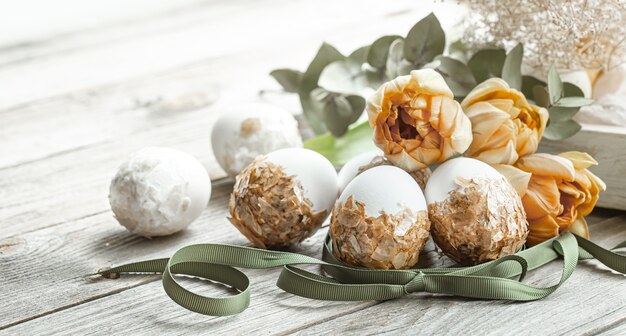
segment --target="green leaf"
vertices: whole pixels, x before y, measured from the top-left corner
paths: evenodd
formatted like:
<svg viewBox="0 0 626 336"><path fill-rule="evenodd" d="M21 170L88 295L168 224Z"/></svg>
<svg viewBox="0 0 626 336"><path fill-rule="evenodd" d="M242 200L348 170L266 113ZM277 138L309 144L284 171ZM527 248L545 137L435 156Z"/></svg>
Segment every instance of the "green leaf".
<svg viewBox="0 0 626 336"><path fill-rule="evenodd" d="M466 63L468 59L467 60L469 48L465 45L461 39L458 40L450 44L448 48L448 53L450 57L459 59L460 60Z"/></svg>
<svg viewBox="0 0 626 336"><path fill-rule="evenodd" d="M385 81L394 79L399 76L408 74L412 70L416 68L405 60L404 61L403 55L403 51L405 47L405 43L404 40L399 39L392 42L389 49L389 53L385 67Z"/></svg>
<svg viewBox="0 0 626 336"><path fill-rule="evenodd" d="M533 87L533 94L535 102L537 105L545 108L549 108L550 106L550 101L549 94L545 86L537 85Z"/></svg>
<svg viewBox="0 0 626 336"><path fill-rule="evenodd" d="M581 97L563 97L553 104L554 106L565 107L579 107L587 105L592 104L594 100Z"/></svg>
<svg viewBox="0 0 626 336"><path fill-rule="evenodd" d="M329 133L323 134L305 141L304 147L318 152L327 158L336 166L340 166L344 164L353 157L364 152L376 149L372 141L373 131L367 121L351 127L342 137L337 138Z"/></svg>
<svg viewBox="0 0 626 336"><path fill-rule="evenodd" d="M528 100L529 99L537 100L534 98L534 93L533 91L535 86L539 86L546 87L546 83L534 77L530 76L523 76L522 79L522 92Z"/></svg>
<svg viewBox="0 0 626 336"><path fill-rule="evenodd" d="M349 94L358 94L369 85L365 73L362 69L362 63L355 62L353 59L347 58L348 59L336 61L326 66L319 77L318 85L330 91Z"/></svg>
<svg viewBox="0 0 626 336"><path fill-rule="evenodd" d="M325 67L332 62L345 59L345 57L336 49L332 46L324 42L302 77L299 93L301 103L305 117L316 134L324 133L327 130L323 123L321 117L312 106L311 97L311 92L318 87L318 80L320 75Z"/></svg>
<svg viewBox="0 0 626 336"><path fill-rule="evenodd" d="M367 56L369 52L370 46L364 46L357 49L351 53L348 57L351 60L360 64L364 64L367 60Z"/></svg>
<svg viewBox="0 0 626 336"><path fill-rule="evenodd" d="M563 93L564 97L584 97L584 93L583 92L579 87L572 83L567 82L563 82Z"/></svg>
<svg viewBox="0 0 626 336"><path fill-rule="evenodd" d="M369 49L367 53L366 59L368 64L375 68L381 69L385 67L389 53L390 47L393 42L398 39L404 39L400 36L396 35L390 35L379 38L373 42Z"/></svg>
<svg viewBox="0 0 626 336"><path fill-rule="evenodd" d="M563 122L550 122L550 123L544 132L543 138L544 137L550 140L562 140L570 137L577 133L581 129L581 125L575 121L571 119Z"/></svg>
<svg viewBox="0 0 626 336"><path fill-rule="evenodd" d="M461 62L452 58L444 56L439 56L435 59L441 63L435 68L444 78L444 79L456 97L464 97L476 86L476 82L472 73L468 66Z"/></svg>
<svg viewBox="0 0 626 336"><path fill-rule="evenodd" d="M521 90L522 86L522 80L521 69L523 54L523 48L522 44L517 44L506 56L503 66L502 71L502 77L513 89Z"/></svg>
<svg viewBox="0 0 626 336"><path fill-rule="evenodd" d="M407 35L404 46L404 58L414 65L422 65L431 61L437 56L442 54L445 48L445 34L437 17L432 12L413 26Z"/></svg>
<svg viewBox="0 0 626 336"><path fill-rule="evenodd" d="M468 62L468 65L472 72L477 83L481 83L490 78L495 77L502 77L502 69L505 61L506 55L505 51L502 49L485 49L477 52L472 56Z"/></svg>
<svg viewBox="0 0 626 336"><path fill-rule="evenodd" d="M553 106L548 109L549 113L549 118L550 122L557 122L557 123L566 121L572 119L574 115L578 113L580 107L565 107Z"/></svg>
<svg viewBox="0 0 626 336"><path fill-rule="evenodd" d="M364 98L356 95L346 95L328 91L321 87L313 90L311 94L312 102L313 107L320 116L326 127L334 136L338 137L344 134L350 125L356 121L363 113L366 103Z"/></svg>
<svg viewBox="0 0 626 336"><path fill-rule="evenodd" d="M548 89L550 101L551 104L555 104L562 96L563 90L563 84L559 75L554 66L551 66L548 73Z"/></svg>
<svg viewBox="0 0 626 336"><path fill-rule="evenodd" d="M270 72L270 75L282 86L285 91L293 93L297 93L299 91L300 85L303 75L303 73L299 71L291 69L277 69Z"/></svg>

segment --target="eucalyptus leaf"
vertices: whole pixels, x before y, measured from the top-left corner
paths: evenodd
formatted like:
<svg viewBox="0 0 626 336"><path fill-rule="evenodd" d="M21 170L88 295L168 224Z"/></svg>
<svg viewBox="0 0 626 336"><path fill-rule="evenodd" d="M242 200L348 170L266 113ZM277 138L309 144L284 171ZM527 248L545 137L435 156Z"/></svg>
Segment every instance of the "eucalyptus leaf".
<svg viewBox="0 0 626 336"><path fill-rule="evenodd" d="M546 83L532 76L522 76L522 92L528 100L529 99L537 100L534 98L534 93L533 91L535 86L539 86L546 87Z"/></svg>
<svg viewBox="0 0 626 336"><path fill-rule="evenodd" d="M351 124L357 121L362 114L364 113L366 105L366 100L362 96L354 95L347 95L346 98L350 104L351 108L353 112L350 119L349 120L349 124Z"/></svg>
<svg viewBox="0 0 626 336"><path fill-rule="evenodd" d="M348 57L348 59L349 59L360 64L367 62L367 56L369 53L370 46L364 46L357 49L351 53Z"/></svg>
<svg viewBox="0 0 626 336"><path fill-rule="evenodd" d="M305 141L304 147L315 151L321 154L331 161L336 166L340 166L344 164L353 157L359 154L376 149L372 141L373 131L367 121L353 126L341 137L337 138L329 133L323 134Z"/></svg>
<svg viewBox="0 0 626 336"><path fill-rule="evenodd" d="M549 113L549 118L550 122L557 122L557 123L566 121L571 119L579 112L579 107L565 107L553 106L548 109Z"/></svg>
<svg viewBox="0 0 626 336"><path fill-rule="evenodd" d="M318 82L318 85L330 91L349 94L359 94L364 88L368 87L368 82L365 73L362 69L362 63L359 63L347 57L346 59L333 62L325 67L320 75Z"/></svg>
<svg viewBox="0 0 626 336"><path fill-rule="evenodd" d="M300 84L302 80L303 72L291 69L277 69L270 72L270 75L282 86L285 91L293 93L297 93L300 88Z"/></svg>
<svg viewBox="0 0 626 336"><path fill-rule="evenodd" d="M404 46L404 58L411 63L418 66L431 61L437 56L443 54L445 47L445 34L437 17L432 12L413 26L407 35Z"/></svg>
<svg viewBox="0 0 626 336"><path fill-rule="evenodd" d="M517 44L506 56L503 66L502 71L502 77L509 85L511 87L520 91L522 87L522 80L521 69L523 54L523 48L522 44Z"/></svg>
<svg viewBox="0 0 626 336"><path fill-rule="evenodd" d="M373 42L369 49L367 53L366 59L367 63L373 67L378 69L382 69L385 67L389 53L390 47L393 42L398 39L402 40L403 38L397 35L388 35L380 38Z"/></svg>
<svg viewBox="0 0 626 336"><path fill-rule="evenodd" d="M403 51L405 47L405 43L404 40L398 39L391 43L389 50L389 54L386 62L385 69L385 81L391 80L399 76L408 74L412 70L415 68L415 67L404 59L403 55Z"/></svg>
<svg viewBox="0 0 626 336"><path fill-rule="evenodd" d="M537 105L545 108L549 108L550 106L550 101L549 94L545 86L536 85L533 89L533 94L535 102Z"/></svg>
<svg viewBox="0 0 626 336"><path fill-rule="evenodd" d="M465 63L467 63L468 59L468 54L469 50L467 46L463 43L464 42L460 39L450 44L448 48L448 53L450 57L457 59Z"/></svg>
<svg viewBox="0 0 626 336"><path fill-rule="evenodd" d="M440 62L436 69L442 76L456 97L464 97L476 86L476 82L469 67L463 63L455 59L444 56L439 56L435 59Z"/></svg>
<svg viewBox="0 0 626 336"><path fill-rule="evenodd" d="M584 97L584 95L583 91L579 87L572 83L567 82L563 82L563 96L566 97Z"/></svg>
<svg viewBox="0 0 626 336"><path fill-rule="evenodd" d="M562 140L572 136L578 132L583 127L575 121L571 119L563 122L550 122L550 123L544 132L543 136L550 140Z"/></svg>
<svg viewBox="0 0 626 336"><path fill-rule="evenodd" d="M318 80L320 75L325 67L332 62L345 59L345 57L335 48L327 43L323 43L316 55L303 75L300 86L299 95L304 114L315 133L318 134L325 132L326 128L320 115L316 113L316 109L313 108L311 100L311 91L318 87Z"/></svg>
<svg viewBox="0 0 626 336"><path fill-rule="evenodd" d="M551 66L548 73L548 90L551 104L555 104L562 96L563 92L563 84L559 75L554 66Z"/></svg>
<svg viewBox="0 0 626 336"><path fill-rule="evenodd" d="M594 100L582 97L564 97L560 99L554 104L553 103L554 106L565 107L579 107L591 104Z"/></svg>
<svg viewBox="0 0 626 336"><path fill-rule="evenodd" d="M347 95L329 91L321 87L315 89L311 92L312 106L320 117L328 130L335 136L341 136L347 131L348 127L358 119L363 113L365 105L365 99L357 95Z"/></svg>
<svg viewBox="0 0 626 336"><path fill-rule="evenodd" d="M481 83L490 78L495 77L502 77L502 69L507 55L503 49L485 49L477 52L472 56L468 62L468 65L477 83Z"/></svg>

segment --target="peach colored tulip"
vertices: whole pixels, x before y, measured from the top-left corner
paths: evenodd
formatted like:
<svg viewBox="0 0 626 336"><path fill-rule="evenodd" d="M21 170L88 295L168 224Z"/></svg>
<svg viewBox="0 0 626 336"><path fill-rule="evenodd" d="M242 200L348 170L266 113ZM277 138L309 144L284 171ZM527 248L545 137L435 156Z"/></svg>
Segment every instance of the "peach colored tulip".
<svg viewBox="0 0 626 336"><path fill-rule="evenodd" d="M527 241L527 245L534 245L556 236L561 232L568 230L584 237L589 237L585 216L591 213L598 200L599 192L606 189L605 183L586 168L598 164L589 154L580 152L567 152L557 155L539 153L521 157L514 167L505 165L493 165L496 169L502 173L522 196L522 200L529 224L530 232ZM532 175L527 179L528 173Z"/></svg>
<svg viewBox="0 0 626 336"><path fill-rule="evenodd" d="M491 78L480 84L471 91L461 103L462 108L471 121L473 133L473 140L465 155L492 164L513 164L518 158L535 152L546 126L548 119L548 112L544 108L529 104L522 93L512 88L503 80L499 78Z"/></svg>
<svg viewBox="0 0 626 336"><path fill-rule="evenodd" d="M431 164L445 161L449 157L464 152L471 143L472 137L470 121L461 109L460 104L453 99L453 94L441 75L432 69L413 70L409 75L402 76L383 84L369 100L366 108L370 124L374 129L374 141L392 163L410 172L427 167Z"/></svg>

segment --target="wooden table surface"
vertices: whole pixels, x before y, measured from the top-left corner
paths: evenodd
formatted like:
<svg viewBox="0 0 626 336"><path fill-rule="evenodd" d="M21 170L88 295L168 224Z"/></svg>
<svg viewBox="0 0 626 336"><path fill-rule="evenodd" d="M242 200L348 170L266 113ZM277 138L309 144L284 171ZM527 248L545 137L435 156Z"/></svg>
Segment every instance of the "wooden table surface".
<svg viewBox="0 0 626 336"><path fill-rule="evenodd" d="M519 303L486 301L422 294L384 302L322 302L289 295L274 286L279 270L245 270L253 282L251 308L233 317L207 317L184 310L167 297L157 276L126 276L115 280L83 277L101 268L137 260L168 256L180 247L201 241L247 245L247 241L226 220L226 203L233 184L215 162L210 145L211 126L222 107L259 99L259 90L270 90L263 98L297 111L297 99L270 92L279 89L267 73L276 67L304 68L324 40L347 52L384 34L405 34L416 21L434 8L445 25L452 26L459 14L456 5L408 1L237 0L95 1L60 0L55 2L27 1L0 4L0 335L153 333L174 334L327 334L334 333L373 334L388 333L411 334L626 334L626 278L590 261L582 262L568 282L551 296L539 302ZM109 183L117 168L130 152L149 145L167 146L187 151L201 160L213 178L213 194L206 212L186 230L173 236L148 240L130 234L114 220L107 199ZM597 209L589 218L593 240L607 247L626 239L626 213ZM526 282L546 286L556 283L561 273L559 261L533 272ZM293 250L318 257L325 229ZM204 294L228 291L194 279L183 279L184 284ZM429 246L422 259L433 265L450 264Z"/></svg>

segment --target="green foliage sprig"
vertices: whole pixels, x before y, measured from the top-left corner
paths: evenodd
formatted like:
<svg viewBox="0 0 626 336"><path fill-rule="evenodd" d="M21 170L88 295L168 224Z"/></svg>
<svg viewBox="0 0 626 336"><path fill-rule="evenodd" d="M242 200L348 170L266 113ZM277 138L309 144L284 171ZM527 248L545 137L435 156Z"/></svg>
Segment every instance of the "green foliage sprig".
<svg viewBox="0 0 626 336"><path fill-rule="evenodd" d="M551 68L547 84L531 76L522 76L521 69L523 54L523 46L519 44L507 53L504 49L496 48L480 50L470 55L460 40L449 45L446 53L446 36L437 17L431 13L415 24L405 37L394 35L381 36L370 45L362 47L346 56L327 43L322 45L305 72L291 69L277 69L270 73L286 92L298 93L305 117L316 134L331 133L326 136L311 143L316 150L333 152L332 146L351 146L343 141L330 141L329 136L341 137L353 129L361 135L364 131L358 126L351 126L363 113L366 102L365 96L376 89L383 83L416 69L431 68L441 74L459 102L478 84L492 77L501 77L513 88L521 90L528 99L549 110L550 121L544 136L550 139L564 139L576 133L581 127L572 118L582 106L592 102L584 98L580 89L573 84L563 83L555 70ZM344 148L335 148L335 152L347 150ZM325 148L316 148L325 143Z"/></svg>

